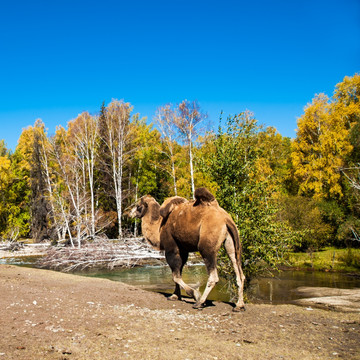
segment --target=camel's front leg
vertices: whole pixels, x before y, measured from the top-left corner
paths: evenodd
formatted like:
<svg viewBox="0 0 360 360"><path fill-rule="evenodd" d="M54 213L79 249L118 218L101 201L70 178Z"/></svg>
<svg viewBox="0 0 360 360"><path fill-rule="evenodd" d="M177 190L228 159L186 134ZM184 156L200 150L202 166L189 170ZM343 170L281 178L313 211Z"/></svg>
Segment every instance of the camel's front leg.
<svg viewBox="0 0 360 360"><path fill-rule="evenodd" d="M174 301L181 300L181 289L179 285L179 284L176 283L175 285L175 289L173 294L167 298L170 301Z"/></svg>
<svg viewBox="0 0 360 360"><path fill-rule="evenodd" d="M182 257L178 251L165 252L166 259L172 271L173 282L174 281L176 285L174 294L167 299L172 300L181 300L181 288L183 288L188 296L193 297L197 302L200 297L200 293L195 289L191 287L183 281L182 276L182 269L186 262L188 254L182 254Z"/></svg>

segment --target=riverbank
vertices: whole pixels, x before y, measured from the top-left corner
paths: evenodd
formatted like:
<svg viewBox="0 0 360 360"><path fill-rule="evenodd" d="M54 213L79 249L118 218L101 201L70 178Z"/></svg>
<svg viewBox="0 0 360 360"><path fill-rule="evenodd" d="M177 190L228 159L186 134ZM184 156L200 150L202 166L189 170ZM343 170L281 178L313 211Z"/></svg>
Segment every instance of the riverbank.
<svg viewBox="0 0 360 360"><path fill-rule="evenodd" d="M44 256L51 247L50 243L41 243L37 244L19 243L2 242L0 249L0 259L3 259L19 257L38 256ZM18 245L14 247L12 245ZM14 248L11 250L12 246Z"/></svg>
<svg viewBox="0 0 360 360"><path fill-rule="evenodd" d="M168 302L164 295L141 290L125 284L102 279L88 278L51 271L5 265L0 265L0 306L2 310L2 335L0 339L0 359L127 359L233 359L331 359L336 358L359 359L360 347L360 314L329 311L292 305L247 305L247 312L233 314L231 304L214 302L202 311L192 309L190 299L180 302Z"/></svg>
<svg viewBox="0 0 360 360"><path fill-rule="evenodd" d="M141 264L148 261L164 262L164 255L158 251L154 251L142 238L133 238L120 242L114 242L108 241L85 244L81 249L68 247L55 247L48 243L43 243L35 244L27 242L23 243L13 251L3 249L9 248L11 243L2 243L0 247L0 259L31 256L44 256L44 267L64 271L72 271L74 268L81 269L89 267L99 267L110 268ZM290 253L279 269L286 270L295 270L335 272L347 273L360 277L360 249L351 248L345 249L326 248L316 252L294 253Z"/></svg>

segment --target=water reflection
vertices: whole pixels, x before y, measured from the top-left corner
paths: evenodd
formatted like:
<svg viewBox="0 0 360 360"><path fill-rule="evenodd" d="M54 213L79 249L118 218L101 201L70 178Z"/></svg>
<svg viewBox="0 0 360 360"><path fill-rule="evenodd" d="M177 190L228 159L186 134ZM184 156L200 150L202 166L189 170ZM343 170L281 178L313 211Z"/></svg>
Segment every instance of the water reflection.
<svg viewBox="0 0 360 360"><path fill-rule="evenodd" d="M39 255L32 255L30 256L17 256L5 258L0 259L0 264L16 265L21 266L29 267L33 267L35 266L37 261L43 256Z"/></svg>
<svg viewBox="0 0 360 360"><path fill-rule="evenodd" d="M146 266L128 269L107 271L109 270L90 270L86 272L77 273L80 275L104 278L116 281L119 281L142 288L146 290L154 291L172 295L175 286L173 281L170 269L168 266ZM205 267L202 265L194 265L190 266L185 266L183 273L183 279L191 286L200 286L200 291L203 291L206 284L207 277ZM208 298L210 300L228 301L231 300L227 291L227 283L223 280L218 283L216 287L211 293Z"/></svg>
<svg viewBox="0 0 360 360"><path fill-rule="evenodd" d="M344 274L324 272L296 271L284 271L278 274L274 274L274 278L259 278L252 281L248 290L248 295L251 301L257 303L266 303L275 304L290 303L294 300L304 297L296 291L297 288L305 286L308 287L319 287L342 288L360 288L360 277L346 275Z"/></svg>

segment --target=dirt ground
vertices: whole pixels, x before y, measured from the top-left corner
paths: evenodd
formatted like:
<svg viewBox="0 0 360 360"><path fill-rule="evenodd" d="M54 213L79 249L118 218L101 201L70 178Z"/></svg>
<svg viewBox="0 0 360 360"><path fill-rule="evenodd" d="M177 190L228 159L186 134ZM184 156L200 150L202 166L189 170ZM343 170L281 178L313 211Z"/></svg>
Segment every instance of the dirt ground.
<svg viewBox="0 0 360 360"><path fill-rule="evenodd" d="M213 302L201 311L192 309L192 300L169 302L164 295L145 291L125 284L104 279L89 278L51 271L5 265L0 265L0 306L1 310L0 325L0 359L87 359L224 359L360 359L360 314L351 312L337 312L293 305L247 305L247 311L240 313L232 313L232 304Z"/></svg>

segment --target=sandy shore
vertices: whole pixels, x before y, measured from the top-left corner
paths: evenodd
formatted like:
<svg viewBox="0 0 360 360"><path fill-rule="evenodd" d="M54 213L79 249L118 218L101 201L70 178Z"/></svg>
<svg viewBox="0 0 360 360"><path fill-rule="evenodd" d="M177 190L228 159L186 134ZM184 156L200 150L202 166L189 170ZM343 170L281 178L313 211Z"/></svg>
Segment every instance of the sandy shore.
<svg viewBox="0 0 360 360"><path fill-rule="evenodd" d="M360 314L339 312L292 305L248 305L245 313L232 313L232 304L214 302L201 311L192 309L192 300L169 302L164 295L144 291L121 283L103 279L89 278L43 270L5 265L0 265L0 290L1 322L0 359L183 359L331 359L335 358L360 359Z"/></svg>

